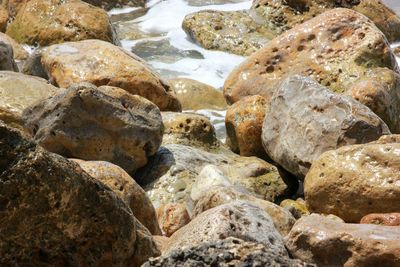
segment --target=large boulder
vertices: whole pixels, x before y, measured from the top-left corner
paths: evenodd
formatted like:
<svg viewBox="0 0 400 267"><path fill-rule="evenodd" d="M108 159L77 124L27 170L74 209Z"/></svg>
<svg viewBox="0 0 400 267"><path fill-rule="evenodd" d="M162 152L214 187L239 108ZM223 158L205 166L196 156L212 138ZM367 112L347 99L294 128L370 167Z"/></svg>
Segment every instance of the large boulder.
<svg viewBox="0 0 400 267"><path fill-rule="evenodd" d="M14 55L12 46L8 42L4 42L4 40L0 40L0 71L14 71L18 72L18 68L15 61L14 60Z"/></svg>
<svg viewBox="0 0 400 267"><path fill-rule="evenodd" d="M385 36L377 29L375 25L364 16L354 11L347 9L338 8L326 12L282 34L252 55L232 72L227 79L224 86L224 93L228 102L232 103L249 95L260 95L266 98L268 104L279 83L289 74L299 74L309 76L321 84L338 93L344 93L352 88L355 84L359 84L366 80L371 81L372 78L380 87L374 88L378 99L382 99L381 94L390 99L381 103L364 101L371 109L382 117L394 133L400 131L399 108L400 100L399 96L400 80L397 73L399 70L394 56ZM359 94L357 99L364 99ZM370 93L364 90L365 95Z"/></svg>
<svg viewBox="0 0 400 267"><path fill-rule="evenodd" d="M356 224L348 224L334 220L324 216L313 214L313 215L304 217L297 221L286 239L286 246L293 256L307 262L315 263L318 266L400 266L400 227L393 227L376 225Z"/></svg>
<svg viewBox="0 0 400 267"><path fill-rule="evenodd" d="M19 133L0 124L0 208L1 212L0 229L0 266L44 266L48 265L67 266L138 266L150 257L159 255L149 232L135 219L127 205L122 201L109 189L91 177L76 164L58 155L47 152L36 144L21 137Z"/></svg>
<svg viewBox="0 0 400 267"><path fill-rule="evenodd" d="M396 212L400 211L400 179L399 175L400 167L400 159L398 155L400 148L400 143L395 143L389 142L372 143L359 145L345 146L336 150L328 151L321 155L313 164L305 179L304 187L304 191L308 207L311 212L334 214L340 217L347 222L359 222L363 216L372 213L377 213Z"/></svg>
<svg viewBox="0 0 400 267"><path fill-rule="evenodd" d="M381 136L390 132L386 124L376 115L370 109L349 97L336 94L307 77L295 75L284 80L276 91L271 100L271 104L264 121L262 132L262 139L264 147L269 157L291 173L300 178L304 178L312 163L325 151L347 145L365 143L376 140Z"/></svg>
<svg viewBox="0 0 400 267"><path fill-rule="evenodd" d="M174 93L166 82L161 79L155 72L150 69L146 63L134 55L119 47L103 41L97 40L87 40L78 42L70 42L57 45L53 45L43 50L41 54L40 63L43 69L51 80L59 87L67 87L74 83L87 81L97 86L106 85L119 87L127 91L132 94L136 94L148 99L157 105L161 110L180 111L181 106Z"/></svg>
<svg viewBox="0 0 400 267"><path fill-rule="evenodd" d="M121 89L110 87L96 87L89 84L79 84L68 89L52 98L47 99L24 111L23 115L26 125L34 140L49 151L68 157L78 158L86 160L99 160L108 161L120 166L126 171L132 173L137 169L146 165L148 157L156 153L162 139L163 129L160 111L153 103L137 95L132 95Z"/></svg>

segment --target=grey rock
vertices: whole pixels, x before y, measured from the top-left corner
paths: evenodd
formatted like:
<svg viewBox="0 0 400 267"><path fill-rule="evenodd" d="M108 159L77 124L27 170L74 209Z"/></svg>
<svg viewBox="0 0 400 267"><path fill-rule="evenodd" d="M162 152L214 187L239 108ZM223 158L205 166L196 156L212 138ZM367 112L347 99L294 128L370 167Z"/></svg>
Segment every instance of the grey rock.
<svg viewBox="0 0 400 267"><path fill-rule="evenodd" d="M18 71L18 68L15 61L14 60L14 55L12 46L10 44L3 41L0 41L0 70Z"/></svg>

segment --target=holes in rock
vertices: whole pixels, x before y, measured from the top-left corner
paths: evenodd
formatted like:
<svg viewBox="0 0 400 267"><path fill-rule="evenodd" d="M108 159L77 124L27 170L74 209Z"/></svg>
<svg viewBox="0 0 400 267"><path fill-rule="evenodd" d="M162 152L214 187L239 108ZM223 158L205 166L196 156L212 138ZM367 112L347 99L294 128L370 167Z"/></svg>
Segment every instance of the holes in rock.
<svg viewBox="0 0 400 267"><path fill-rule="evenodd" d="M266 72L269 73L275 72L274 71L274 66L270 65L266 68Z"/></svg>
<svg viewBox="0 0 400 267"><path fill-rule="evenodd" d="M301 45L300 44L297 48L297 52L298 50L299 52L304 50L305 48L305 46Z"/></svg>

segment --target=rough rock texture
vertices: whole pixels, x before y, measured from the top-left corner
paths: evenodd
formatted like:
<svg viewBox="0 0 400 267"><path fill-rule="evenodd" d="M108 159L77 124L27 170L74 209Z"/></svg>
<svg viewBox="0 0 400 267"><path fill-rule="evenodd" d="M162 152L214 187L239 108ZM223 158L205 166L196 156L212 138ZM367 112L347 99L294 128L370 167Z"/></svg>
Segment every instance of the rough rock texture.
<svg viewBox="0 0 400 267"><path fill-rule="evenodd" d="M320 266L400 266L400 227L392 227L376 225L354 224L347 224L330 219L330 218L315 214L313 215L304 217L297 221L289 235L286 238L286 246L293 256L307 262L313 262Z"/></svg>
<svg viewBox="0 0 400 267"><path fill-rule="evenodd" d="M319 157L313 164L305 179L304 190L307 206L311 212L330 214L335 214L347 222L359 222L363 216L372 213L379 213L398 212L400 209L400 181L399 172L400 160L399 156L400 150L400 143L372 143L368 144L347 146L334 150L326 152Z"/></svg>
<svg viewBox="0 0 400 267"><path fill-rule="evenodd" d="M275 227L280 233L283 236L287 235L294 224L296 219L292 216L289 212L284 209L273 203L256 197L247 192L242 192L232 187L227 187L215 186L217 187L211 188L196 201L192 216L193 218L205 211L218 206L229 203L239 200L245 201L257 206L264 210L264 211L270 215Z"/></svg>
<svg viewBox="0 0 400 267"><path fill-rule="evenodd" d="M5 70L14 71L18 72L18 68L14 60L13 48L12 47L9 43L2 41L0 41L0 70Z"/></svg>
<svg viewBox="0 0 400 267"><path fill-rule="evenodd" d="M53 82L60 87L67 87L74 83L85 81L95 84L97 86L106 85L119 87L127 91L132 94L136 94L145 97L157 105L161 110L180 111L181 107L179 102L167 83L166 83L139 58L121 48L99 40L87 40L78 42L70 42L51 46L45 49L41 56L41 63L43 68Z"/></svg>
<svg viewBox="0 0 400 267"><path fill-rule="evenodd" d="M238 266L284 266L289 267L312 266L297 260L291 259L278 253L262 244L252 242L248 242L235 238L231 237L223 240L210 242L205 242L198 245L183 249L176 249L167 254L157 258L152 258L142 266L145 267L158 266L171 267L188 267L197 266L201 267L210 266L219 266L223 267Z"/></svg>
<svg viewBox="0 0 400 267"><path fill-rule="evenodd" d="M0 6L0 32L4 32L6 29L8 21L9 15L8 11L2 6Z"/></svg>
<svg viewBox="0 0 400 267"><path fill-rule="evenodd" d="M118 43L107 14L104 10L90 5L84 2L77 0L30 0L23 6L14 19L7 28L6 33L20 43L25 43L31 45L39 45L43 46L70 41L75 41L89 39L98 39L114 43Z"/></svg>
<svg viewBox="0 0 400 267"><path fill-rule="evenodd" d="M118 166L105 161L85 161L77 159L71 159L79 164L82 169L94 178L107 186L120 198L125 202L132 211L133 215L149 230L152 235L160 235L161 231L158 222L155 210L145 192L134 180L131 176Z"/></svg>
<svg viewBox="0 0 400 267"><path fill-rule="evenodd" d="M265 27L256 23L245 11L226 11L204 10L187 15L184 19L182 25L183 30L194 40L202 46L207 49L221 50L240 55L249 55L262 47L270 40L274 37Z"/></svg>
<svg viewBox="0 0 400 267"><path fill-rule="evenodd" d="M0 33L0 42L3 42L10 45L12 47L14 59L20 60L24 60L28 58L29 55L27 51L18 43L13 39L7 35L3 33Z"/></svg>
<svg viewBox="0 0 400 267"><path fill-rule="evenodd" d="M217 149L211 153L194 147L176 144L170 144L160 148L156 155L152 157L147 165L135 174L135 178L138 183L144 187L153 203L156 208L163 204L172 203L185 203L190 213L193 208L193 204L190 197L192 186L198 175L205 165L212 164L219 168L233 185L244 188L264 199L271 201L275 201L283 197L286 193L287 186L283 181L276 167L260 159L253 157L241 157L228 150L221 148Z"/></svg>
<svg viewBox="0 0 400 267"><path fill-rule="evenodd" d="M161 253L162 254L163 254L166 248L166 244L168 243L169 238L165 236L159 236L155 235L154 237L153 235L153 239L158 249Z"/></svg>
<svg viewBox="0 0 400 267"><path fill-rule="evenodd" d="M187 210L185 205L178 203L171 203L160 206L157 210L157 216L159 224L164 234L169 237L175 232L190 222L190 217Z"/></svg>
<svg viewBox="0 0 400 267"><path fill-rule="evenodd" d="M264 159L266 155L262 145L261 135L262 131L262 126L266 112L267 107L265 99L261 96L256 95L244 98L230 106L227 111L225 119L225 124L227 131L227 143L232 150L242 156L257 156Z"/></svg>
<svg viewBox="0 0 400 267"><path fill-rule="evenodd" d="M104 9L109 10L113 8L134 7L140 6L144 6L146 1L144 0L83 0L86 2L92 5L100 7Z"/></svg>
<svg viewBox="0 0 400 267"><path fill-rule="evenodd" d="M381 79L381 72L399 72L395 58L385 37L365 16L351 10L338 8L324 13L288 31L276 38L251 56L234 70L227 79L224 86L224 94L229 104L249 95L262 95L269 102L278 85L289 74L299 74L311 77L321 84L338 93L343 93L351 88L355 83L359 83L366 79L369 80L373 79L385 90L380 94L387 94L390 98L389 102L382 102L386 106L381 106L374 103L369 107L378 114L386 114L382 117L393 132L400 132L400 124L398 107L400 102L399 98L400 82L396 78L391 82Z"/></svg>
<svg viewBox="0 0 400 267"><path fill-rule="evenodd" d="M306 205L305 201L302 199L300 198L296 200L288 199L283 200L280 204L281 207L289 211L294 217L294 218L298 219L302 217L310 214L310 213L307 208Z"/></svg>
<svg viewBox="0 0 400 267"><path fill-rule="evenodd" d="M219 110L225 109L227 105L221 91L214 88L213 87L198 81L186 78L176 78L169 80L169 83L174 90L176 94L179 101L181 102L183 110L214 109Z"/></svg>
<svg viewBox="0 0 400 267"><path fill-rule="evenodd" d="M50 266L137 266L150 257L159 255L148 231L141 231L141 225L134 217L128 207L107 188L84 172L77 164L55 154L47 152L34 143L22 138L17 132L0 124L0 206L1 210L0 231L0 266Z"/></svg>
<svg viewBox="0 0 400 267"><path fill-rule="evenodd" d="M26 125L34 139L42 146L50 151L68 157L89 160L101 160L108 161L120 166L128 172L133 172L147 163L147 158L156 153L162 139L163 127L159 109L151 102L137 95L132 95L121 89L109 87L96 87L89 84L80 84L71 87L64 92L46 100L24 111L24 117Z"/></svg>
<svg viewBox="0 0 400 267"><path fill-rule="evenodd" d="M276 91L271 101L270 109L265 118L262 131L262 141L268 156L288 171L300 178L304 178L312 163L325 151L347 145L365 143L376 140L382 135L391 133L386 124L368 108L349 97L336 94L307 77L295 75L284 80Z"/></svg>
<svg viewBox="0 0 400 267"><path fill-rule="evenodd" d="M377 213L375 214L369 214L363 217L360 221L361 224L374 224L390 226L400 226L400 213Z"/></svg>
<svg viewBox="0 0 400 267"><path fill-rule="evenodd" d="M196 245L206 241L216 241L230 237L234 237L249 241L255 242L263 244L273 251L282 256L287 256L287 252L284 246L282 237L275 228L270 216L258 207L243 201L236 201L231 203L218 206L202 213L195 218L188 224L173 234L169 239L167 251L170 251L179 248Z"/></svg>

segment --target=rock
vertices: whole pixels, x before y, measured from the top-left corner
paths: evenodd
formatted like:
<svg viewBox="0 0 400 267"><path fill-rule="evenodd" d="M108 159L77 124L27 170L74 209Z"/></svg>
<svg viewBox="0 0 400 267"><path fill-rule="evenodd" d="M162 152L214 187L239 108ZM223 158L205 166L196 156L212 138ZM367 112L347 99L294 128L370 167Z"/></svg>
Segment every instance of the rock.
<svg viewBox="0 0 400 267"><path fill-rule="evenodd" d="M27 127L36 142L48 150L64 156L88 160L97 160L108 161L122 167L126 172L133 173L137 169L146 165L149 156L155 154L162 141L163 127L159 109L151 102L137 95L132 95L121 89L109 87L96 87L89 84L78 84L53 97L39 103L25 111L23 116Z"/></svg>
<svg viewBox="0 0 400 267"><path fill-rule="evenodd" d="M200 244L204 242L216 241L230 237L235 237L247 241L261 243L283 257L288 255L283 243L283 239L275 228L270 216L258 207L248 203L240 201L236 201L231 203L218 206L202 213L196 217L188 224L177 231L170 237L167 248L167 253L175 249L188 247Z"/></svg>
<svg viewBox="0 0 400 267"><path fill-rule="evenodd" d="M266 158L265 150L263 149L261 137L262 127L267 107L265 99L261 96L256 95L244 98L230 106L227 111L225 119L225 123L227 131L227 143L232 150L242 156L256 156L262 158Z"/></svg>
<svg viewBox="0 0 400 267"><path fill-rule="evenodd" d="M380 72L399 72L395 58L385 37L365 16L348 9L337 8L326 12L282 34L252 55L234 70L228 77L224 85L224 95L229 103L233 103L249 95L261 95L269 102L274 92L284 78L291 74L298 74L309 76L322 85L326 86L336 93L344 93L357 83L374 78L377 83L382 83ZM372 110L378 114L385 110L385 121L393 132L400 132L399 113L396 106L400 103L398 94L400 81L393 82L386 81L383 85L391 99L394 107L390 106L381 107L377 110L370 106ZM392 77L398 75L393 73Z"/></svg>
<svg viewBox="0 0 400 267"><path fill-rule="evenodd" d="M19 60L24 60L28 58L29 54L22 46L13 39L7 35L3 33L0 33L0 42L3 42L11 46L12 47L14 59Z"/></svg>
<svg viewBox="0 0 400 267"><path fill-rule="evenodd" d="M57 86L66 88L72 84L85 81L95 84L97 86L106 85L119 87L127 91L132 94L136 94L145 97L157 105L161 110L180 111L181 107L173 92L169 86L139 58L121 48L99 40L87 40L78 42L70 42L51 46L45 49L41 55L41 63L43 68L52 81L53 80Z"/></svg>
<svg viewBox="0 0 400 267"><path fill-rule="evenodd" d="M272 97L269 111L265 118L262 131L262 141L268 156L288 171L301 179L306 175L311 165L323 152L347 145L365 143L376 140L382 135L391 133L386 124L368 108L349 97L336 94L307 77L295 75L285 79Z"/></svg>
<svg viewBox="0 0 400 267"><path fill-rule="evenodd" d="M393 49L393 53L398 57L400 57L400 46L397 47Z"/></svg>
<svg viewBox="0 0 400 267"><path fill-rule="evenodd" d="M4 32L6 29L8 22L9 15L7 10L2 6L0 6L0 32Z"/></svg>
<svg viewBox="0 0 400 267"><path fill-rule="evenodd" d="M183 110L193 110L206 109L221 110L226 109L227 105L221 91L214 88L208 85L198 81L186 78L177 78L169 80L169 83L175 92L179 101L181 102Z"/></svg>
<svg viewBox="0 0 400 267"><path fill-rule="evenodd" d="M11 71L15 71L18 72L18 68L14 60L13 48L12 47L10 44L3 41L0 41L0 70L7 71L7 70Z"/></svg>
<svg viewBox="0 0 400 267"><path fill-rule="evenodd" d="M306 205L305 201L302 199L293 200L291 199L284 199L280 204L281 207L289 211L294 217L294 218L298 219L302 217L310 214L310 213L307 208Z"/></svg>
<svg viewBox="0 0 400 267"><path fill-rule="evenodd" d="M102 183L109 187L117 196L123 200L132 211L133 215L154 235L160 235L161 231L158 222L155 210L145 192L134 180L131 176L118 166L105 161L85 161L77 159L70 159L79 164L81 168L91 176Z"/></svg>
<svg viewBox="0 0 400 267"><path fill-rule="evenodd" d="M262 47L274 37L263 25L257 24L245 11L227 11L203 10L187 15L184 19L182 25L183 30L195 41L203 47L207 49L220 50L240 55L249 55Z"/></svg>
<svg viewBox="0 0 400 267"><path fill-rule="evenodd" d="M390 226L400 226L400 213L378 213L376 214L369 214L363 217L360 221L361 224L374 224Z"/></svg>
<svg viewBox="0 0 400 267"><path fill-rule="evenodd" d="M133 21L122 21L120 22L116 22L114 25L118 39L123 40L135 40L154 37L154 36L145 32L140 29L140 27L137 22Z"/></svg>
<svg viewBox="0 0 400 267"><path fill-rule="evenodd" d="M244 0L185 0L185 2L187 2L189 6L200 6L217 5L222 5L226 4L235 3L244 2Z"/></svg>
<svg viewBox="0 0 400 267"><path fill-rule="evenodd" d="M168 243L169 238L165 236L153 236L153 239L156 245L158 250L163 254L166 248L166 244Z"/></svg>
<svg viewBox="0 0 400 267"><path fill-rule="evenodd" d="M291 259L287 256L283 256L273 250L262 244L251 242L247 242L236 238L231 237L218 241L205 242L198 245L191 246L183 249L179 248L167 254L157 258L151 258L148 262L144 263L143 267L159 266L170 267L205 266L219 266L223 267L234 266L281 266L294 267L313 266L311 265L307 265L298 260Z"/></svg>
<svg viewBox="0 0 400 267"><path fill-rule="evenodd" d="M190 113L167 112L163 112L162 115L163 122L165 129L164 131L163 144L181 144L205 148L205 149L214 147L219 145L216 135L214 127L207 118L201 115Z"/></svg>
<svg viewBox="0 0 400 267"><path fill-rule="evenodd" d="M345 146L335 150L328 151L321 155L313 164L305 179L304 188L304 192L308 208L312 212L329 214L333 214L338 216L347 222L359 222L362 217L371 213L381 213L398 212L400 209L400 189L398 185L400 182L399 172L400 160L398 156L400 149L400 143L372 143L360 145Z"/></svg>
<svg viewBox="0 0 400 267"><path fill-rule="evenodd" d="M144 0L115 0L86 0L84 1L94 6L100 7L106 10L109 10L113 8L135 7L140 7L145 6L146 1Z"/></svg>
<svg viewBox="0 0 400 267"><path fill-rule="evenodd" d="M190 222L190 217L187 210L185 205L178 203L171 203L160 206L157 210L157 216L159 224L165 236L169 237L178 230Z"/></svg>
<svg viewBox="0 0 400 267"><path fill-rule="evenodd" d="M289 29L310 19L326 11L340 7L352 9L366 16L375 23L375 24L386 36L392 42L400 39L400 19L391 9L387 7L379 0L329 1L311 0L255 0L249 13L258 23L265 24L268 29L276 35L278 35Z"/></svg>
<svg viewBox="0 0 400 267"><path fill-rule="evenodd" d="M91 265L118 266L137 266L150 257L159 255L148 231L139 232L141 225L134 217L128 207L107 188L84 172L77 164L55 154L47 152L32 142L25 139L17 132L0 124L0 182L1 210L2 218L0 222L0 266L42 266L47 265L68 266L87 266Z"/></svg>
<svg viewBox="0 0 400 267"><path fill-rule="evenodd" d="M283 236L287 235L291 229L295 222L294 218L289 212L284 209L273 203L253 196L249 193L244 191L240 191L232 187L214 186L216 187L209 188L208 192L205 192L196 202L195 207L193 211L193 218L205 211L218 206L236 201L237 200L241 200L257 206L264 210L268 215L270 215L275 227L280 233Z"/></svg>
<svg viewBox="0 0 400 267"><path fill-rule="evenodd" d="M229 180L234 185L243 188L259 197L269 201L276 201L286 195L287 186L283 181L276 167L260 159L253 157L241 157L228 150L221 147L209 152L193 147L177 144L169 144L160 148L156 155L152 157L147 165L135 174L135 178L138 183L143 186L156 208L163 204L172 203L185 203L190 214L193 208L193 204L190 196L192 187L199 173L205 165L211 164L217 166Z"/></svg>
<svg viewBox="0 0 400 267"><path fill-rule="evenodd" d="M308 262L312 262L319 266L399 266L400 262L400 252L399 248L400 238L400 228L376 225L354 224L347 224L335 221L323 216L312 214L314 215L304 217L298 220L286 238L286 245L291 254L296 258Z"/></svg>
<svg viewBox="0 0 400 267"><path fill-rule="evenodd" d="M116 37L106 12L102 9L78 0L30 0L22 7L15 18L8 26L6 33L20 43L44 46L71 41L76 41L88 39L98 39L118 44L119 42Z"/></svg>

